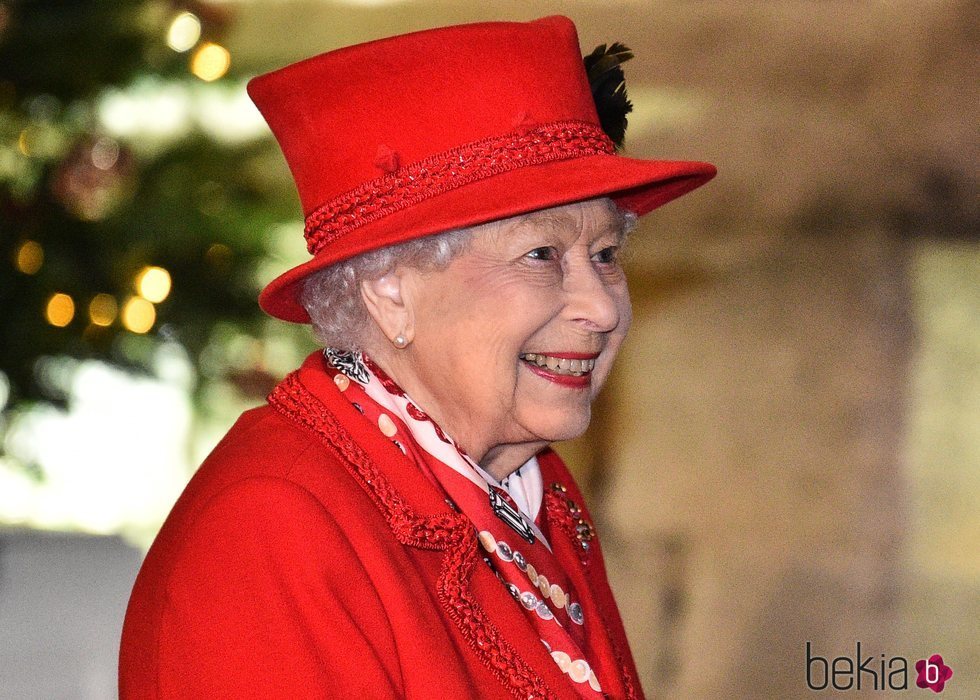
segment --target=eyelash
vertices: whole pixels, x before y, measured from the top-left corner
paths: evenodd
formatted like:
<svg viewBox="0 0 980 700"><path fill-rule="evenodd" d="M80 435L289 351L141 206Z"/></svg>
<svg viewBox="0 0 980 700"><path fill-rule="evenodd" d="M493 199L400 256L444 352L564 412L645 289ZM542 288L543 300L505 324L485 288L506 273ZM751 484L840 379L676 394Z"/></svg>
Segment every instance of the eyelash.
<svg viewBox="0 0 980 700"><path fill-rule="evenodd" d="M553 261L557 259L557 251L554 247L548 246L543 246L531 250L526 255L533 260L546 261ZM618 261L618 246L608 246L592 256L595 261L601 264L612 264ZM548 257L539 256L538 254L544 252ZM604 256L607 258L596 260L595 259Z"/></svg>
<svg viewBox="0 0 980 700"><path fill-rule="evenodd" d="M544 246L533 249L526 254L526 256L534 260L545 261L552 261L557 259L557 252L555 248L548 246ZM536 254L542 252L546 253L548 257L540 256Z"/></svg>
<svg viewBox="0 0 980 700"><path fill-rule="evenodd" d="M619 246L609 246L596 253L594 257L606 255L608 259L598 261L604 264L613 264L618 262L619 254Z"/></svg>

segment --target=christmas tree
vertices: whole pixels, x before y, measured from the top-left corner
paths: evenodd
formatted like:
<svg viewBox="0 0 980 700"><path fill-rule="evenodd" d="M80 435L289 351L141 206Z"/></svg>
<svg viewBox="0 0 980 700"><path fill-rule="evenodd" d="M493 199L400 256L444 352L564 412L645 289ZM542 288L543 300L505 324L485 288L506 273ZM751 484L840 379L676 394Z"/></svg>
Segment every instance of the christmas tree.
<svg viewBox="0 0 980 700"><path fill-rule="evenodd" d="M219 358L229 337L251 338L261 345L267 320L256 305L260 265L278 242L274 232L294 222L297 210L275 146L244 94L244 79L220 41L230 19L228 11L204 3L128 0L38 1L0 2L0 379L0 405L7 414L41 402L64 403L65 388L43 371L48 358L96 359L135 372L152 372L154 354L161 345L178 345L199 373L198 396L207 389L209 381L230 379L247 395L262 396L274 380L258 356L230 365Z"/></svg>

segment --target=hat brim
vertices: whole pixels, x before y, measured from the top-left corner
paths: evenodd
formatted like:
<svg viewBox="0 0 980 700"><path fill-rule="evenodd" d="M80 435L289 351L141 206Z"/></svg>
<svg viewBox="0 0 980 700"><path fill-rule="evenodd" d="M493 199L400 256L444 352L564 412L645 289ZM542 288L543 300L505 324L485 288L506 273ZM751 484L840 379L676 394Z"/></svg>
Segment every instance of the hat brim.
<svg viewBox="0 0 980 700"><path fill-rule="evenodd" d="M716 174L715 166L704 162L643 160L610 155L595 155L516 169L448 191L364 225L326 246L311 260L287 271L268 284L259 295L260 308L275 318L296 323L310 323L309 317L299 300L303 281L312 273L355 255L412 239L519 215L533 211L604 196L611 197L619 206L640 216L704 184Z"/></svg>

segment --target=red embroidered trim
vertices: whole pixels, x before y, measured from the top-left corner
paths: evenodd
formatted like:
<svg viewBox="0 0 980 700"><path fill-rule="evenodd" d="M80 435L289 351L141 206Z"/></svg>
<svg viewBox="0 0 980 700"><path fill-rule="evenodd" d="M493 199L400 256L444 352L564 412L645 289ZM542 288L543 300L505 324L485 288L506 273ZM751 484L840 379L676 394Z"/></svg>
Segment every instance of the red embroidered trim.
<svg viewBox="0 0 980 700"><path fill-rule="evenodd" d="M466 184L526 166L592 155L612 155L616 152L613 143L597 124L579 121L560 121L466 144L426 158L369 181L319 206L306 217L305 236L309 252L314 255L331 242L361 226L445 192L456 189Z"/></svg>
<svg viewBox="0 0 980 700"><path fill-rule="evenodd" d="M621 671L627 696L627 700L638 700L639 697L637 693L629 667L623 662L621 654L614 644L615 654L621 667Z"/></svg>
<svg viewBox="0 0 980 700"><path fill-rule="evenodd" d="M593 526L584 517L584 510L569 497L563 487L559 490L555 485L544 493L544 502L549 521L555 523L572 540L583 566L587 566L591 558L592 544L595 531Z"/></svg>
<svg viewBox="0 0 980 700"><path fill-rule="evenodd" d="M378 507L399 542L420 548L445 551L437 586L440 602L475 652L513 696L522 700L558 699L503 637L499 629L488 620L485 612L469 592L468 580L479 559L477 535L469 520L462 514L453 512L429 517L420 516L410 507L331 411L302 384L296 372L292 372L268 396L268 403L287 419L309 430L331 450Z"/></svg>

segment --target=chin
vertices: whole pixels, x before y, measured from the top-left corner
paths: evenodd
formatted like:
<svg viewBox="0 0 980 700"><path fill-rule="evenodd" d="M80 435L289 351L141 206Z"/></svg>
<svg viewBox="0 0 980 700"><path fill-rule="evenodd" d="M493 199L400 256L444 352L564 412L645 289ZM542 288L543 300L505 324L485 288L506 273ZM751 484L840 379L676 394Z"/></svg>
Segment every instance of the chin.
<svg viewBox="0 0 980 700"><path fill-rule="evenodd" d="M558 442L577 438L584 434L588 428L591 421L591 411L587 410L583 412L574 411L575 415L570 415L570 411L563 412L547 425L540 425L541 429L534 432L547 442Z"/></svg>

